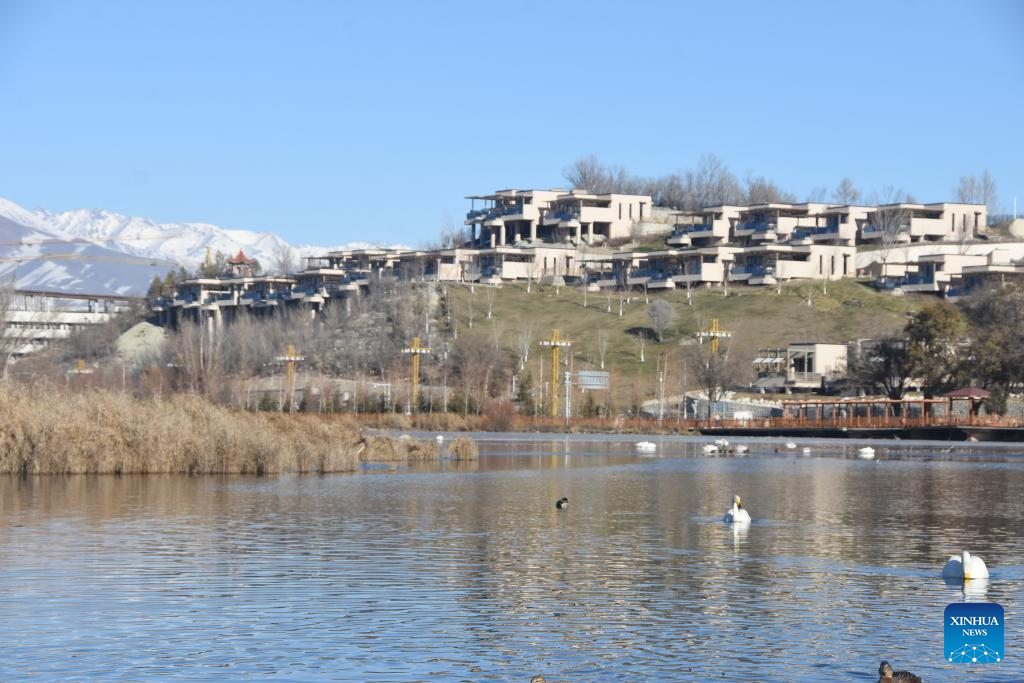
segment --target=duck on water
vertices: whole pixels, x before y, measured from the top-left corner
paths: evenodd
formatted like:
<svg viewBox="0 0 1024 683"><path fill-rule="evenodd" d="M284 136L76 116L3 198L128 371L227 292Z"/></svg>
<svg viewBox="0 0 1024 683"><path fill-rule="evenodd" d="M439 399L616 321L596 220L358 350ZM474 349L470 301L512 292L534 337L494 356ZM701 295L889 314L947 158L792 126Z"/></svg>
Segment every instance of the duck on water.
<svg viewBox="0 0 1024 683"><path fill-rule="evenodd" d="M879 676L878 683L924 683L921 678L908 671L902 670L898 671L894 671L891 665L886 661L882 661L879 667Z"/></svg>

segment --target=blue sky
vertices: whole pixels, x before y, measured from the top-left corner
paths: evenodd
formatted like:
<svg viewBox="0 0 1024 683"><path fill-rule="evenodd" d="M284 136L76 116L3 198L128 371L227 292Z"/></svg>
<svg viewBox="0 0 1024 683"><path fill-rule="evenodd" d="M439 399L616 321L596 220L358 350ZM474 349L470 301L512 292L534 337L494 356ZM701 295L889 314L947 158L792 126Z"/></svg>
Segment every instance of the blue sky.
<svg viewBox="0 0 1024 683"><path fill-rule="evenodd" d="M893 184L928 202L949 199L960 175L991 169L1007 211L1015 194L1024 208L1024 3L1008 2L497 3L188 2L69 2L0 0L0 195L26 206L60 210L94 206L164 221L208 221L225 227L271 230L296 243L336 244L360 239L417 244L438 232L447 216L459 222L469 205L463 196L506 187L560 187L563 167L586 153L646 176L690 168L704 151L718 154L737 175L763 174L800 196L848 175L865 191Z"/></svg>

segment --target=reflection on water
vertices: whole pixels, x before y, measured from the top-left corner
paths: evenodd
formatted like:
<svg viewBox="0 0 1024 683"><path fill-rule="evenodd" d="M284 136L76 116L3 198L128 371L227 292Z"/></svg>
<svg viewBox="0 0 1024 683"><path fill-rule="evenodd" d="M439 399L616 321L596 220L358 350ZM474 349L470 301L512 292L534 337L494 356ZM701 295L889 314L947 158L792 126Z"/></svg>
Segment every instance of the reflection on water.
<svg viewBox="0 0 1024 683"><path fill-rule="evenodd" d="M131 679L276 677L297 680L523 680L538 672L552 680L875 680L881 658L936 681L962 677L965 668L942 660L942 612L948 602L994 600L1007 610L1007 651L1024 651L1019 609L1024 583L1024 461L1007 450L979 447L967 457L903 444L867 463L847 444L814 444L810 457L758 441L744 458L703 458L698 440L661 440L657 459L638 457L629 440L560 438L481 442L482 460L349 475L263 478L87 477L0 480L0 679L52 678ZM948 556L966 548L984 557L993 576L984 584L945 583L940 570ZM1006 681L1024 679L1018 656L973 670L967 677ZM754 523L734 526L720 522L735 493L741 495ZM572 501L569 510L557 511L553 502L564 495Z"/></svg>

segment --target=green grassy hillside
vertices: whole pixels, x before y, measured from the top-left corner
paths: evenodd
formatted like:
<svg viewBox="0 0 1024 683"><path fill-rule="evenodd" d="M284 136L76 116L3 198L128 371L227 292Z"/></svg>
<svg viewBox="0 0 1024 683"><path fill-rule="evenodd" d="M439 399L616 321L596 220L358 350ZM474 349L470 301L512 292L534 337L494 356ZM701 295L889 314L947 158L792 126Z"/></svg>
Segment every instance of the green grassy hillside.
<svg viewBox="0 0 1024 683"><path fill-rule="evenodd" d="M505 284L493 292L492 320L487 320L488 287L478 286L446 285L460 334L498 336L511 355L516 355L523 329L534 332L529 364L535 381L541 371L537 364L547 355L538 343L556 328L575 343L572 350L574 369L596 369L598 362L598 330L605 329L609 335L605 363L617 391L652 396L659 354L667 361L672 390L680 389L683 345L691 342L693 333L706 327L712 318L719 318L721 329L734 332L729 351L750 363L759 348L781 346L796 341L842 343L859 338L874 338L903 329L908 316L932 299L923 297L897 297L879 293L862 284L849 280L828 283L824 292L821 283L785 284L778 293L775 288L731 287L727 298L719 288L692 290L692 305L687 305L686 289L648 294L649 303L662 299L672 304L676 317L660 344L655 341L643 291L631 291L620 318L618 293L588 293L584 307L584 293L578 288L533 287L532 293L527 293L525 284ZM646 362L640 363L638 336L642 329L649 339L645 349ZM474 324L469 326L471 296Z"/></svg>

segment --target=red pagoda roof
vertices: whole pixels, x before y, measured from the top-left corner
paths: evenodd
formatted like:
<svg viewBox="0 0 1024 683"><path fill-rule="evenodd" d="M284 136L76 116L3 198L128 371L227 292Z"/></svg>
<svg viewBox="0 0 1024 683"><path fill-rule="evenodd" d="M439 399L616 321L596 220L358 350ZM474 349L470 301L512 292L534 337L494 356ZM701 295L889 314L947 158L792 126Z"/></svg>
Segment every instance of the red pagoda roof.
<svg viewBox="0 0 1024 683"><path fill-rule="evenodd" d="M232 265L252 265L256 263L256 260L247 257L241 249L235 257L227 259L225 263Z"/></svg>

